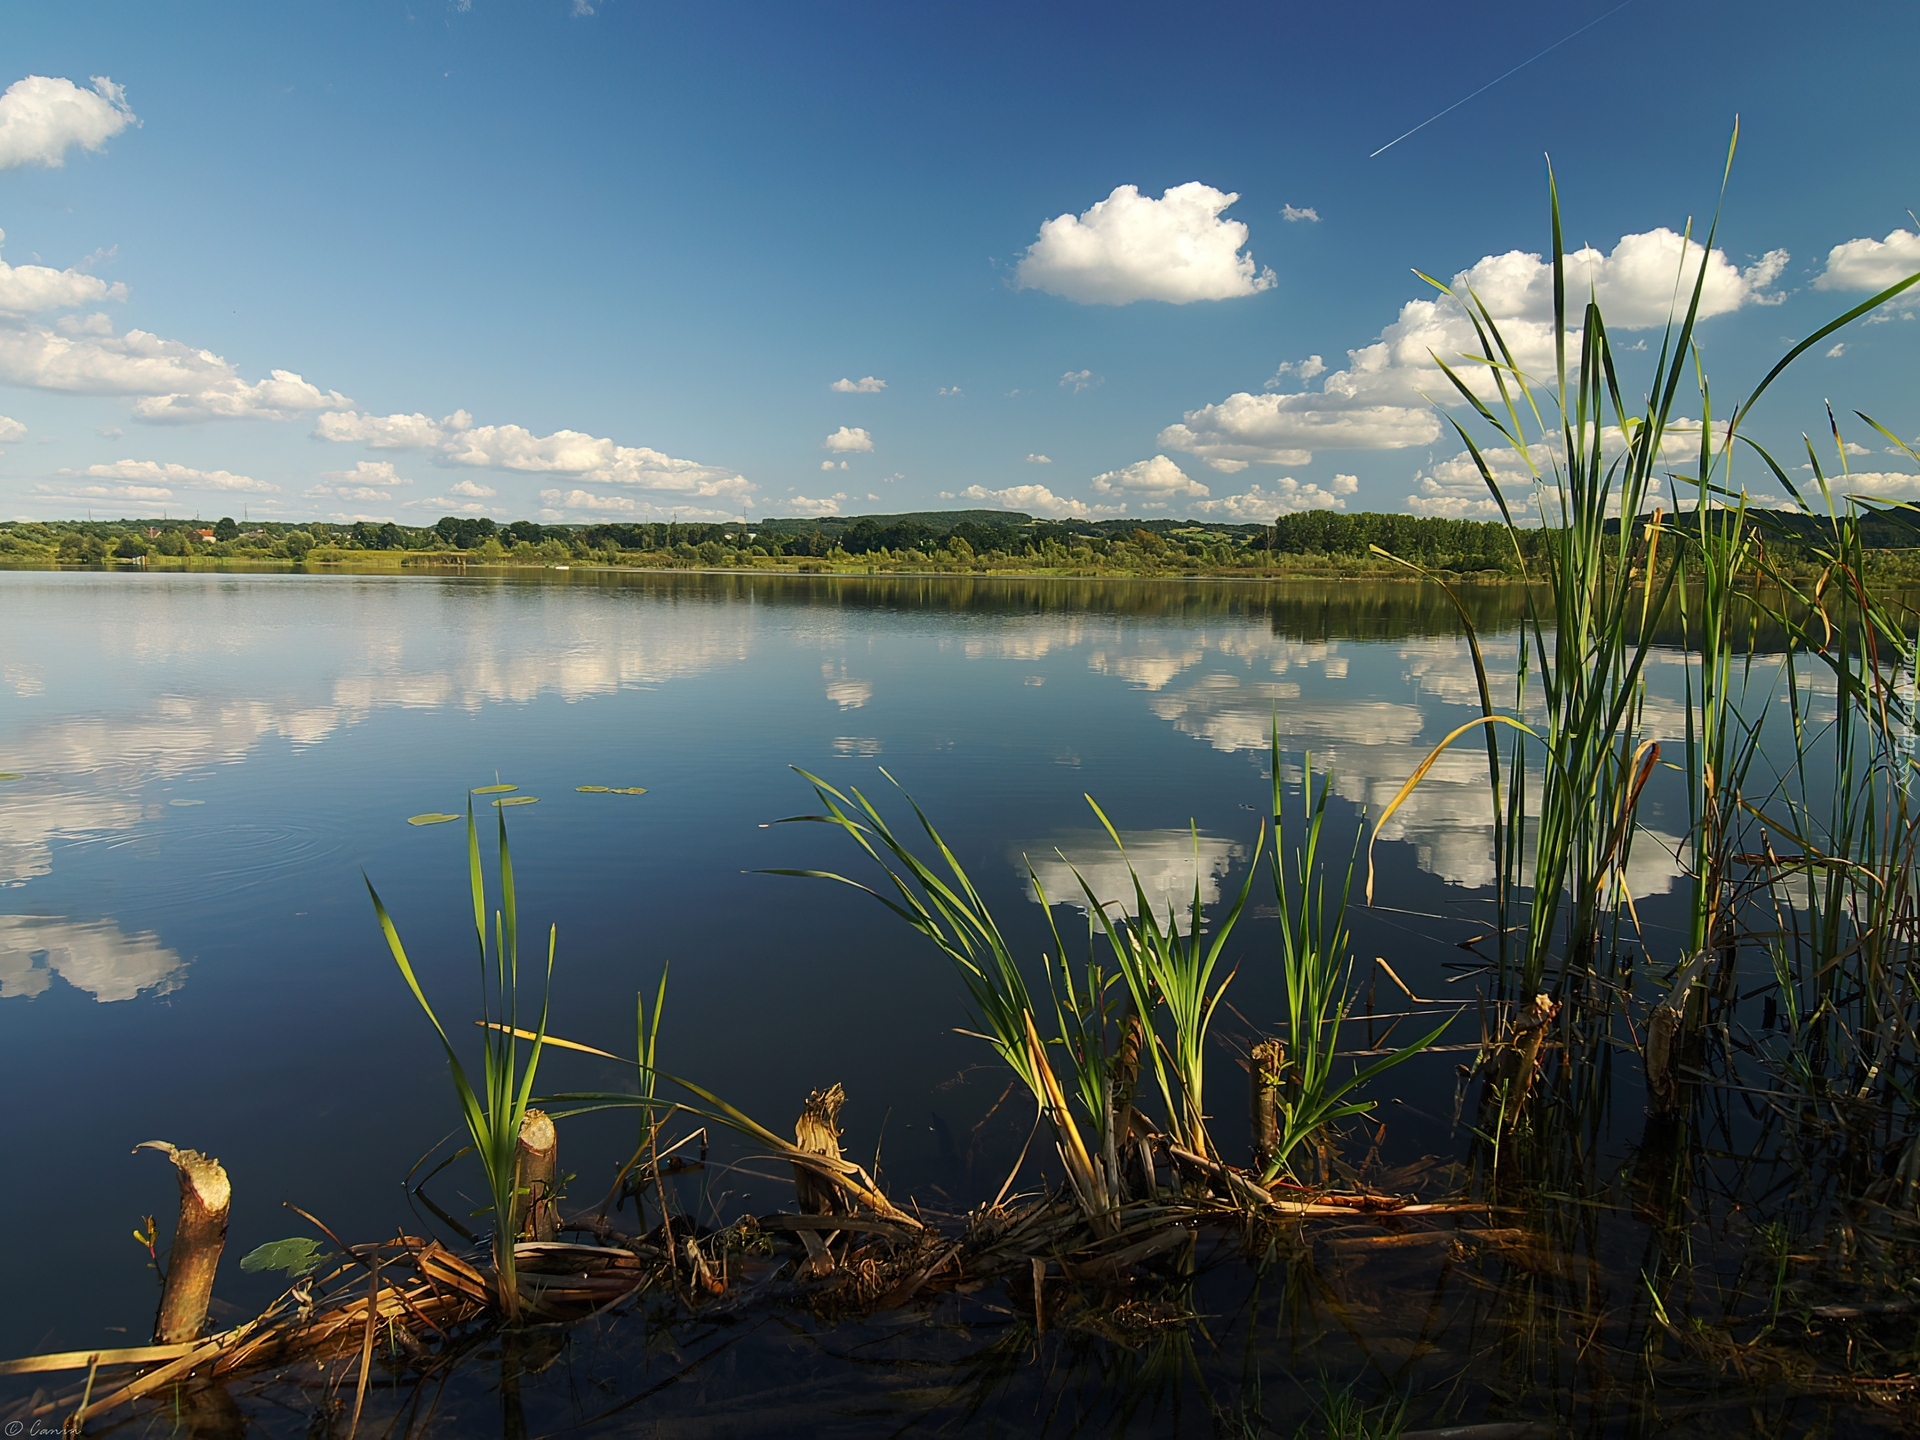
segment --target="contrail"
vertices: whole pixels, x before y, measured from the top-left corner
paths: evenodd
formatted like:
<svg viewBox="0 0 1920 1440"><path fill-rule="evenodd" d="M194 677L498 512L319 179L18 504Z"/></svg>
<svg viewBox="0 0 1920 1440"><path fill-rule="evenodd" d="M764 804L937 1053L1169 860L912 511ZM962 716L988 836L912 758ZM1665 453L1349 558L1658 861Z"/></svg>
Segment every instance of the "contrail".
<svg viewBox="0 0 1920 1440"><path fill-rule="evenodd" d="M1478 88L1473 92L1436 113L1371 153L1367 158L1375 158L1382 153L1525 68L1631 4L1633 0L1622 0L1619 4Z"/></svg>

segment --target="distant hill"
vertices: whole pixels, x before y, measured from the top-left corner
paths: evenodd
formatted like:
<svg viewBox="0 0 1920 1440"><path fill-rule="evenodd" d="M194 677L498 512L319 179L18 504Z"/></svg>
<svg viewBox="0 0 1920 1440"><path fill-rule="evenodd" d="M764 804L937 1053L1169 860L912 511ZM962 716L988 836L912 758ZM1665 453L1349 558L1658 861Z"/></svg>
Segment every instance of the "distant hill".
<svg viewBox="0 0 1920 1440"><path fill-rule="evenodd" d="M757 528L775 533L838 533L859 520L870 520L883 527L910 522L944 534L963 522L983 526L1025 526L1034 523L1034 517L1022 512L993 509L967 509L963 510L844 516L769 518L759 521Z"/></svg>

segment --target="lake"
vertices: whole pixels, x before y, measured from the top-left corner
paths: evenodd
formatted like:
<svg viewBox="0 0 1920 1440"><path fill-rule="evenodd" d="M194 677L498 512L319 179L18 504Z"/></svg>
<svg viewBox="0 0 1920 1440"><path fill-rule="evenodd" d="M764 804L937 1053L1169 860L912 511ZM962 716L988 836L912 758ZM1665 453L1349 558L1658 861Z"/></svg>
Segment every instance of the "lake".
<svg viewBox="0 0 1920 1440"><path fill-rule="evenodd" d="M1101 802L1155 898L1236 893L1269 806L1268 739L1277 725L1289 779L1306 760L1334 775L1336 848L1343 856L1439 737L1480 712L1470 657L1446 595L1421 585L767 577L579 571L480 578L0 572L6 636L0 691L0 812L0 1062L10 1159L0 1223L13 1238L0 1355L142 1342L151 1325L156 1280L131 1233L148 1213L171 1225L173 1172L137 1144L160 1138L219 1156L236 1194L214 1320L237 1321L278 1292L236 1257L304 1227L281 1203L293 1201L351 1240L430 1225L402 1180L458 1121L439 1048L377 934L365 880L378 886L456 1039L477 1010L461 824L409 826L410 815L463 811L469 789L499 781L538 801L508 811L526 942L558 925L552 1033L631 1055L635 995L672 967L660 1057L784 1134L809 1089L845 1085L844 1144L901 1201L956 1213L993 1198L1033 1122L967 1024L963 990L944 961L873 901L845 887L761 873L779 867L860 871L852 845L825 827L771 823L817 807L796 766L912 819L893 778L935 821L1025 955L1050 943L1034 879L1057 900L1073 895L1072 860L1105 898L1124 877L1083 796ZM1114 1428L1116 1394L1138 1386L1137 1433L1213 1432L1214 1414L1263 1374L1269 1411L1304 1414L1323 1370L1395 1393L1450 1394L1472 1419L1560 1365L1511 1296L1417 1246L1314 1304L1230 1269L1170 1360L1164 1328L1034 1360L1028 1340L994 1349L1005 1310L803 1332L790 1326L645 1341L596 1330L529 1398L531 1434L577 1425L638 1434L672 1417L679 1433L894 1433L912 1416L974 1416L993 1433ZM1485 750L1458 745L1379 837L1377 905L1353 911L1357 955L1384 957L1412 991L1476 1006L1492 869ZM1473 1118L1458 1070L1480 1033L1470 1012L1449 1050L1394 1071L1356 1148L1431 1178L1465 1155ZM1270 897L1258 887L1228 955L1239 968L1219 1023L1218 1133L1245 1136L1246 1088L1229 1059L1281 1014ZM1628 876L1650 955L1681 944L1666 908L1685 820L1656 780ZM631 1147L632 1117L596 1115L562 1125L562 1162L595 1197ZM1511 669L1520 597L1494 587L1465 591L1497 674ZM1641 1139L1638 1094L1625 1091L1591 1136L1597 1167L1623 1166ZM622 1066L550 1052L542 1083L584 1090L632 1083ZM504 1423L486 1385L455 1384L437 1425L488 1432ZM707 1184L736 1209L791 1205L791 1185L731 1170ZM1654 666L1648 715L1678 717L1682 669ZM456 1169L440 1201L458 1215L485 1193ZM1642 1229L1627 1215L1596 1254L1637 1253ZM1361 985L1382 1012L1405 998L1371 968ZM1632 1264L1605 1286L1618 1306L1635 1304ZM1558 1375L1549 1391L1599 1395L1595 1380Z"/></svg>

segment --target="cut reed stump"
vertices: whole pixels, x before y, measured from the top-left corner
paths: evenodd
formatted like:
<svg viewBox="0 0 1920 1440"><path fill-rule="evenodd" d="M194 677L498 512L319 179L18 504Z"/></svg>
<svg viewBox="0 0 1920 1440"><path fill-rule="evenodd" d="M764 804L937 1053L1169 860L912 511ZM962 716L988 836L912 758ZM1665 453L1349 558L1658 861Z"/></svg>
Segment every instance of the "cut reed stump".
<svg viewBox="0 0 1920 1440"><path fill-rule="evenodd" d="M811 1091L795 1124L795 1143L800 1150L838 1163L842 1158L837 1120L846 1095L837 1082L826 1089ZM842 1189L813 1168L797 1162L793 1166L797 1201L802 1212L814 1215L852 1215L854 1208ZM809 1269L817 1276L829 1274L835 1263L827 1242L831 1239L809 1230L799 1232L809 1254Z"/></svg>
<svg viewBox="0 0 1920 1440"><path fill-rule="evenodd" d="M825 1157L834 1162L842 1160L837 1119L845 1100L844 1088L836 1083L826 1089L811 1091L795 1124L795 1141L800 1150ZM793 1168L798 1202L802 1211L811 1214L852 1214L852 1208L840 1187L830 1183L814 1168L796 1162Z"/></svg>
<svg viewBox="0 0 1920 1440"><path fill-rule="evenodd" d="M1691 1011L1695 1010L1694 991L1710 959L1710 951L1702 950L1688 959L1680 969L1667 996L1655 1006L1649 1018L1644 1053L1648 1114L1658 1116L1672 1115L1679 1107L1681 1096L1680 1064L1689 1040Z"/></svg>
<svg viewBox="0 0 1920 1440"><path fill-rule="evenodd" d="M557 1131L551 1118L540 1109L528 1109L524 1114L516 1149L516 1235L519 1239L545 1243L557 1240L559 1226L555 1197L557 1174Z"/></svg>
<svg viewBox="0 0 1920 1440"><path fill-rule="evenodd" d="M179 1217L169 1255L153 1339L157 1346L199 1340L205 1327L215 1276L225 1240L231 1201L231 1185L221 1162L193 1150L181 1150L166 1141L148 1141L135 1149L158 1149L176 1165L180 1196Z"/></svg>
<svg viewBox="0 0 1920 1440"><path fill-rule="evenodd" d="M1279 1109L1279 1093L1285 1062L1285 1051L1280 1041L1270 1038L1255 1044L1250 1052L1251 1106L1253 1141L1253 1163L1255 1171L1263 1175L1280 1149Z"/></svg>

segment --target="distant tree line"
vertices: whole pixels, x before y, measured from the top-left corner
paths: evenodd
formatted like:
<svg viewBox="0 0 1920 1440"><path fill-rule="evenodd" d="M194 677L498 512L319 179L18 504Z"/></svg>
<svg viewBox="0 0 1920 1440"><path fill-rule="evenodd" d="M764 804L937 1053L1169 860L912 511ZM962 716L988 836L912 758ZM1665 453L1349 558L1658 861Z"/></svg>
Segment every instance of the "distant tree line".
<svg viewBox="0 0 1920 1440"><path fill-rule="evenodd" d="M0 560L76 563L137 561L146 556L300 560L358 552L439 552L484 561L637 563L642 565L732 567L801 562L803 569L865 560L870 568L1035 568L1077 573L1225 573L1279 569L1392 570L1370 552L1373 546L1428 569L1513 575L1539 556L1542 531L1487 521L1323 510L1278 516L1266 525L1167 519L1038 519L1018 512L974 511L855 517L771 518L756 522L601 522L583 526L448 515L425 527L386 521L330 522L155 520L0 522ZM1868 543L1893 551L1920 545L1920 529L1905 512L1887 511L1869 517ZM1818 528L1814 518L1762 511L1750 520L1772 544L1794 547ZM1717 511L1714 523L1731 523L1730 513Z"/></svg>

